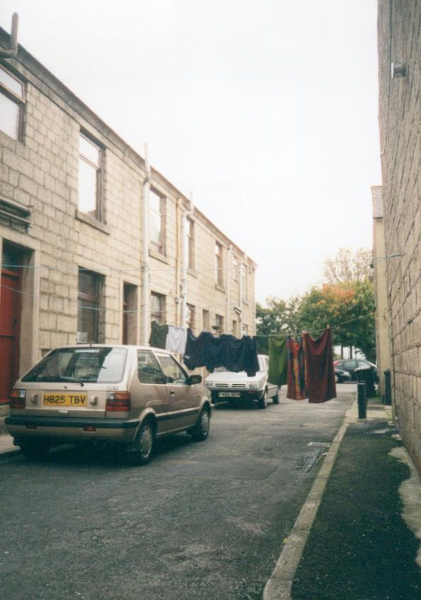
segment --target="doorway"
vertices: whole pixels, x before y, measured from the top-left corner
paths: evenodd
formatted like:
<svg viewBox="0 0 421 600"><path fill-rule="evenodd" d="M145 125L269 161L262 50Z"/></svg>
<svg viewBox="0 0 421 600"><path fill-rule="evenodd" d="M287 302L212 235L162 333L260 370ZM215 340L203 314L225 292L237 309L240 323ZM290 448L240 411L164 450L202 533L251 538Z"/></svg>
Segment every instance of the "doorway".
<svg viewBox="0 0 421 600"><path fill-rule="evenodd" d="M137 344L137 287L128 283L124 283L123 288L123 316L122 339L123 344Z"/></svg>
<svg viewBox="0 0 421 600"><path fill-rule="evenodd" d="M9 398L12 387L18 377L19 369L19 343L21 323L21 310L22 304L21 299L23 254L19 249L5 245L2 252L0 279L1 286L0 295L0 404L9 404Z"/></svg>

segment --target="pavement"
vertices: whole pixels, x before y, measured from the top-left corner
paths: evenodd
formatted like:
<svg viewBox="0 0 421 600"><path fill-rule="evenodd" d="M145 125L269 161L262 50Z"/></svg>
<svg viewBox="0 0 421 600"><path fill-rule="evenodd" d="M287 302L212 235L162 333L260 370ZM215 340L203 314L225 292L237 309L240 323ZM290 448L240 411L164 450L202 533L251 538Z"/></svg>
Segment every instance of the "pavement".
<svg viewBox="0 0 421 600"><path fill-rule="evenodd" d="M371 398L368 405L366 419L359 419L357 401L353 404L329 449L325 455L314 483L289 536L280 543L282 550L272 574L264 589L263 600L421 600L421 480L404 446L392 419L392 409ZM14 446L10 436L4 433L0 438L0 455L4 457L20 450Z"/></svg>
<svg viewBox="0 0 421 600"><path fill-rule="evenodd" d="M393 423L391 407L384 406L375 399L370 399L366 419L358 419L358 403L354 402L327 453L311 490L295 524L283 547L275 568L265 587L263 598L269 600L421 600L421 480Z"/></svg>
<svg viewBox="0 0 421 600"><path fill-rule="evenodd" d="M0 456L2 455L11 454L17 452L21 451L20 450L19 448L13 445L13 440L11 436L4 434L0 436Z"/></svg>

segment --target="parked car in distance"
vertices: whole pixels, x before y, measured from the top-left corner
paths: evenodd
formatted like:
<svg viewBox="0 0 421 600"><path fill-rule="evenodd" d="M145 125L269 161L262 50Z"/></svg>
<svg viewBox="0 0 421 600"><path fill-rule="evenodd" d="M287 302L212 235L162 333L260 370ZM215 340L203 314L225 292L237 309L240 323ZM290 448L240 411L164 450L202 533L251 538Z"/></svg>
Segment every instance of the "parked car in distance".
<svg viewBox="0 0 421 600"><path fill-rule="evenodd" d="M336 383L340 383L347 382L351 381L351 375L349 372L339 368L335 367L334 369L335 373L335 379Z"/></svg>
<svg viewBox="0 0 421 600"><path fill-rule="evenodd" d="M213 402L226 401L230 404L241 402L250 401L256 402L260 408L265 409L270 397L275 405L279 403L279 389L277 385L272 384L268 381L269 365L269 359L267 355L258 355L259 369L255 376L248 377L245 371L237 373L228 371L223 368L218 368L206 378L204 384L211 392Z"/></svg>
<svg viewBox="0 0 421 600"><path fill-rule="evenodd" d="M11 393L10 404L10 416L4 420L8 431L26 456L36 458L45 454L52 445L61 443L82 444L88 442L111 445L130 462L137 464L147 464L152 455L156 439L169 434L186 431L196 440L204 440L208 437L212 407L210 393L201 383L201 375L189 375L174 357L168 351L147 347L93 344L58 348L53 350L17 381Z"/></svg>
<svg viewBox="0 0 421 600"><path fill-rule="evenodd" d="M376 365L364 359L346 359L344 360L340 360L334 361L334 369L338 368L349 372L351 376L351 381L357 381L357 377L355 371L358 368L370 368L373 373L374 382L378 382L377 371Z"/></svg>

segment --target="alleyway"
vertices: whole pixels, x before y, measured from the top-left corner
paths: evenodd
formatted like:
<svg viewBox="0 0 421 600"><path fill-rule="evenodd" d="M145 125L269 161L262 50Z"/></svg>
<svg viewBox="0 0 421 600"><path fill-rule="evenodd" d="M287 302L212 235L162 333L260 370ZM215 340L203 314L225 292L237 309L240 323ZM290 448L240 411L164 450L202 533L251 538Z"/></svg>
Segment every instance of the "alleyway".
<svg viewBox="0 0 421 600"><path fill-rule="evenodd" d="M259 599L274 567L284 540L288 535L307 496L329 444L333 439L351 402L355 386L340 385L340 399L319 406L282 399L280 405L269 405L268 410L248 409L231 410L221 405L215 411L210 436L207 442L194 445L188 436L180 435L160 445L154 461L146 468L125 468L99 456L71 448L57 449L42 463L29 463L18 453L1 459L0 482L7 509L2 514L0 550L3 589L7 590L7 600L74 598L89 600L146 598L160 600L210 600Z"/></svg>

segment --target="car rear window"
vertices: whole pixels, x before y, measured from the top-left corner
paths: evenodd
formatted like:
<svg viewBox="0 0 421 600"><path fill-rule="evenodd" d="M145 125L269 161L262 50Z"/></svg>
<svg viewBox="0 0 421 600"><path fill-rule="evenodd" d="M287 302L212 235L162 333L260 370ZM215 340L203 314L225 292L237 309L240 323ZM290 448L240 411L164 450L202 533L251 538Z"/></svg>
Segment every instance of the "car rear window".
<svg viewBox="0 0 421 600"><path fill-rule="evenodd" d="M56 349L47 355L22 378L22 382L61 382L72 381L96 383L117 383L122 382L127 358L127 349L123 348L104 347L98 348L93 347L87 348L76 347Z"/></svg>

